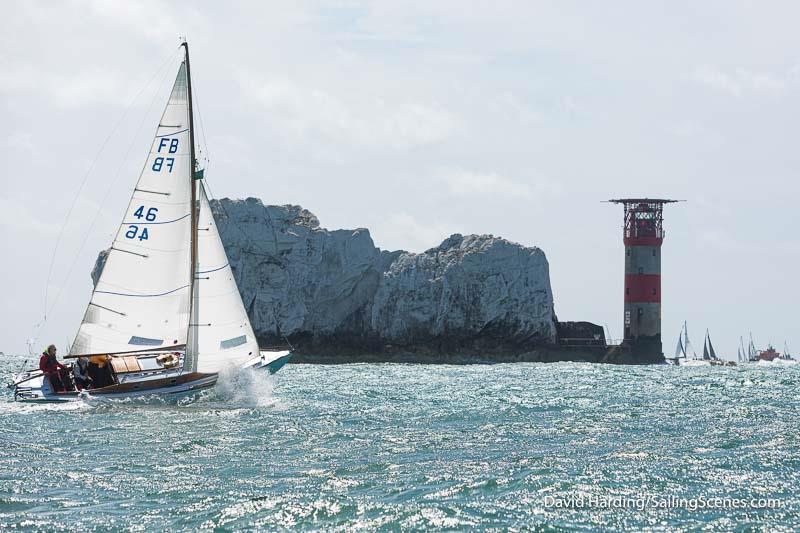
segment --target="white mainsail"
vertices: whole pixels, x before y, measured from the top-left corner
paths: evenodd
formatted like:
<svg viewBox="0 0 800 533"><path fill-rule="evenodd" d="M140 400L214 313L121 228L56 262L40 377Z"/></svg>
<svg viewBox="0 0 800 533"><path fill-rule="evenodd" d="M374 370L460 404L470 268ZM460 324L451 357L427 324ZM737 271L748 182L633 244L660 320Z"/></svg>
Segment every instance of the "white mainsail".
<svg viewBox="0 0 800 533"><path fill-rule="evenodd" d="M169 99L159 124L147 159L120 227L114 240L71 350L71 355L121 352L186 344L190 313L191 267L191 158L187 70L185 60L181 65Z"/></svg>
<svg viewBox="0 0 800 533"><path fill-rule="evenodd" d="M192 370L204 373L220 372L226 365L240 364L259 355L259 348L251 324L244 306L215 221L205 189L201 182L198 195L199 207L197 245L198 266L195 280L194 297L195 302L190 333L190 341L187 360Z"/></svg>
<svg viewBox="0 0 800 533"><path fill-rule="evenodd" d="M686 321L684 323L684 352L686 357L688 358L688 354L691 350L692 356L693 354L693 359L697 360L697 355L692 344L691 343L688 336L688 327Z"/></svg>

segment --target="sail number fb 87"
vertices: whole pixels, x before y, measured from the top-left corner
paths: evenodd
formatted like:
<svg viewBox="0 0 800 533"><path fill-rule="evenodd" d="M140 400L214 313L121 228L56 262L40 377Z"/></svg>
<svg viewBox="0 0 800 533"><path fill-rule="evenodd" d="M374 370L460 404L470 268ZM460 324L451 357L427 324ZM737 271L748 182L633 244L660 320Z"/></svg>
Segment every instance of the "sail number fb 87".
<svg viewBox="0 0 800 533"><path fill-rule="evenodd" d="M155 158L151 167L151 170L155 172L161 172L165 165L168 169L168 172L171 173L174 165L174 157L164 157L160 156ZM163 137L159 139L159 144L157 152L161 153L162 149L166 147L169 153L176 153L179 145L179 139L174 138Z"/></svg>
<svg viewBox="0 0 800 533"><path fill-rule="evenodd" d="M180 142L179 138L161 137L159 141L157 152L161 154L163 150L171 154L177 153ZM158 156L152 161L151 170L155 172L160 172L166 167L169 174L173 170L175 158L171 157ZM134 211L133 216L141 220L143 217L146 222L155 222L157 218L158 208L154 207L147 208L142 204ZM130 224L124 236L128 239L137 239L141 241L149 239L149 232L148 228L140 228L139 226Z"/></svg>

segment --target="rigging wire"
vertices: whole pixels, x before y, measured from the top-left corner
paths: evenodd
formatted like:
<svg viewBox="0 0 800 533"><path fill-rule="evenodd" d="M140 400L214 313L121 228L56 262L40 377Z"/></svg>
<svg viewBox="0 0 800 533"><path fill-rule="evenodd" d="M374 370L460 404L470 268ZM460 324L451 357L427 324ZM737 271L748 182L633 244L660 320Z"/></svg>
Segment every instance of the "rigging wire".
<svg viewBox="0 0 800 533"><path fill-rule="evenodd" d="M205 157L206 167L203 169L206 170L210 164L210 153L206 139L205 130L196 87L192 87L195 105L199 121L201 135L205 151L204 153ZM230 221L233 227L239 231L245 239L246 243L251 250L242 252L252 255L260 255L268 257L268 254L259 254L252 251L252 240L239 226L228 213L224 205L221 201L217 200L217 204L221 209L226 219ZM276 312L274 306L272 311L277 330L292 351L295 349L293 345L287 336L280 327ZM266 210L267 218L272 232L276 255L278 251L277 238L274 224L268 210ZM208 180L204 180L203 185L207 192L210 200L216 199L210 187Z"/></svg>
<svg viewBox="0 0 800 533"><path fill-rule="evenodd" d="M193 84L192 90L194 99L195 107L197 108L197 112L200 126L200 130L202 138L204 151L203 153L206 165L204 169L210 165L210 152L208 148L208 144L206 138L205 129L200 109L200 105L198 96L198 92L197 88Z"/></svg>
<svg viewBox="0 0 800 533"><path fill-rule="evenodd" d="M117 170L105 192L102 200L98 205L88 230L84 235L83 239L68 270L65 280L69 280L80 257L80 255L89 239L99 218L101 212L111 194L121 175L123 169L127 163L133 148L142 129L160 95L160 91L156 90L148 105ZM160 70L155 74L157 75L164 71L161 80L157 85L157 89L163 87L165 83L169 78L170 71L169 67L169 60L161 65ZM50 315L53 311L58 303L65 287L66 283L61 286L52 304L45 314ZM155 75L148 83L145 89L150 85L155 78Z"/></svg>
<svg viewBox="0 0 800 533"><path fill-rule="evenodd" d="M59 232L49 265L45 288L44 303L43 307L44 313L42 320L33 326L34 332L34 337L33 342L35 342L35 332L46 324L48 316L48 311L49 289L56 257L64 234L65 229L69 223L71 217L78 200L91 174L109 142L121 125L136 102L157 75L166 65L169 60L174 56L174 52L170 52L169 56L165 60L156 70L145 85L130 101L108 135L102 143L96 155L90 164L73 198L63 223L60 228Z"/></svg>
<svg viewBox="0 0 800 533"><path fill-rule="evenodd" d="M195 108L196 108L200 126L200 130L205 152L204 153L207 166L203 169L207 169L210 164L210 152L206 138L202 113L196 86L192 86ZM227 219L231 220L231 224L240 232L251 249L244 252L253 255L257 255L266 256L266 254L259 254L252 251L252 241L248 235L236 224L230 216L222 203L218 201L219 206ZM275 248L277 255L277 238L274 225L268 210L267 209L266 214L272 231ZM204 185L208 191L210 199L215 199L207 179Z"/></svg>

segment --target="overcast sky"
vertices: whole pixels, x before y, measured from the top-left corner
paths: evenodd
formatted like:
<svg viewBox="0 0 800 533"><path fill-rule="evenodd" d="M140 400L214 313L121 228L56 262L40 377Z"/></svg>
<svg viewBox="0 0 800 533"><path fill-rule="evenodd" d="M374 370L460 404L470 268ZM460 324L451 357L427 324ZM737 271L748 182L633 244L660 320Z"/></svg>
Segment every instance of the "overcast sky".
<svg viewBox="0 0 800 533"><path fill-rule="evenodd" d="M3 237L0 351L21 353L45 310L45 283L60 230L64 229L46 298L52 311L37 344L64 344L76 331L92 288L89 274L98 250L108 247L128 200L177 68L179 35L189 36L192 70L205 137L209 184L215 196L257 197L270 204L299 204L316 214L328 229L367 227L380 248L424 251L452 233L491 233L547 252L558 318L607 324L614 338L621 336L623 279L622 208L600 202L625 195L687 199L687 203L667 206L663 267L663 331L665 352L672 353L682 320L687 320L696 347L708 327L719 352L734 358L739 336L752 332L760 348L770 342L800 351L798 324L798 181L800 125L800 4L792 2L427 2L390 2L3 2L0 20L0 227Z"/></svg>

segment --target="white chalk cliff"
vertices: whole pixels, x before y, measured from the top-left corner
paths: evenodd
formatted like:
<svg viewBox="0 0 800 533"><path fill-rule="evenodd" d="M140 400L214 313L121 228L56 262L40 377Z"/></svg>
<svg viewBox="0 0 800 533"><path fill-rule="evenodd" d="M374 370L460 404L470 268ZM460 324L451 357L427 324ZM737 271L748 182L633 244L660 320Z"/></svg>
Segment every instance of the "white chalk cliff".
<svg viewBox="0 0 800 533"><path fill-rule="evenodd" d="M329 230L320 227L317 217L299 206L265 206L259 199L239 200L222 199L211 204L242 297L261 345L282 344L286 336L303 352L318 354L396 352L452 353L462 351L466 353L517 351L556 341L556 327L548 263L543 251L535 247L527 247L490 235L452 235L435 248L416 254L403 251L385 252L376 247L367 229ZM105 257L101 254L92 277L97 275Z"/></svg>

